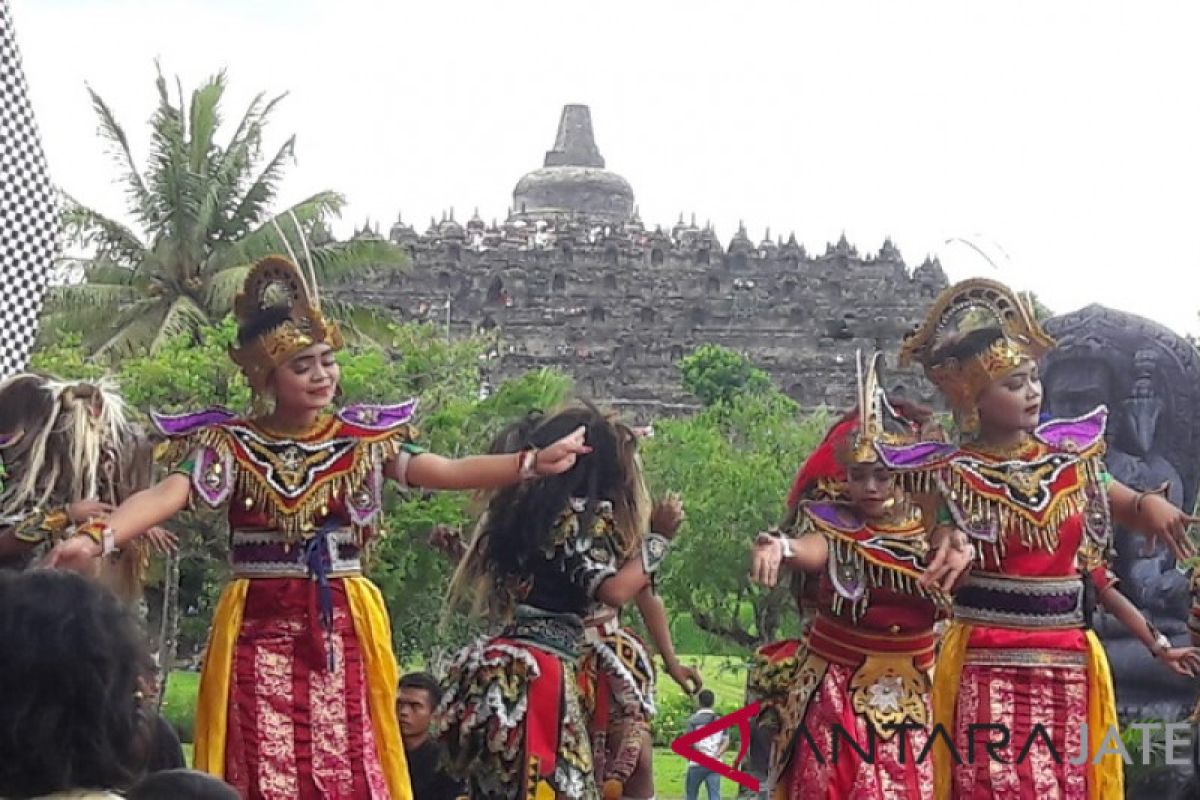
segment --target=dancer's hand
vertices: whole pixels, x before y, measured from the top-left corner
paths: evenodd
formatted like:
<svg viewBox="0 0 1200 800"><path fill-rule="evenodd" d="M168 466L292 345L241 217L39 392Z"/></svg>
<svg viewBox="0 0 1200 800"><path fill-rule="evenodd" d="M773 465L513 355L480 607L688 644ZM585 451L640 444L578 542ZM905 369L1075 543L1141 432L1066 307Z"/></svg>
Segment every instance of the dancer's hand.
<svg viewBox="0 0 1200 800"><path fill-rule="evenodd" d="M575 431L536 453L534 471L540 476L558 475L569 471L576 463L578 456L586 454L591 452L591 448L585 444L586 427L580 426Z"/></svg>
<svg viewBox="0 0 1200 800"><path fill-rule="evenodd" d="M703 686L703 681L700 673L695 669L681 664L677 659L666 665L667 673L687 695L695 695Z"/></svg>
<svg viewBox="0 0 1200 800"><path fill-rule="evenodd" d="M93 499L83 499L67 505L66 512L72 523L77 525L111 514L114 509L112 505Z"/></svg>
<svg viewBox="0 0 1200 800"><path fill-rule="evenodd" d="M681 498L676 492L667 492L654 506L651 512L650 523L650 530L672 540L677 536L678 531L685 519L685 514Z"/></svg>
<svg viewBox="0 0 1200 800"><path fill-rule="evenodd" d="M960 530L943 525L931 533L931 544L934 549L932 558L918 582L922 588L936 587L947 592L951 591L973 562L975 554L968 536Z"/></svg>
<svg viewBox="0 0 1200 800"><path fill-rule="evenodd" d="M779 538L766 532L760 532L756 538L752 548L751 581L767 588L773 588L778 581L778 577L783 558L783 547Z"/></svg>
<svg viewBox="0 0 1200 800"><path fill-rule="evenodd" d="M1196 555L1196 548L1188 536L1188 527L1200 521L1200 519L1185 513L1161 495L1151 494L1144 498L1141 510L1141 529L1147 536L1166 545L1178 560L1186 560Z"/></svg>
<svg viewBox="0 0 1200 800"><path fill-rule="evenodd" d="M1200 649L1188 647L1174 647L1166 649L1160 653L1159 658L1170 669L1177 674L1187 677L1196 677L1200 672Z"/></svg>
<svg viewBox="0 0 1200 800"><path fill-rule="evenodd" d="M84 535L75 535L55 546L46 557L45 566L77 572L88 577L95 577L99 574L101 546L89 537Z"/></svg>
<svg viewBox="0 0 1200 800"><path fill-rule="evenodd" d="M170 531L158 526L154 526L146 531L143 536L147 543L151 546L161 555L165 556L179 552L178 539L177 535Z"/></svg>

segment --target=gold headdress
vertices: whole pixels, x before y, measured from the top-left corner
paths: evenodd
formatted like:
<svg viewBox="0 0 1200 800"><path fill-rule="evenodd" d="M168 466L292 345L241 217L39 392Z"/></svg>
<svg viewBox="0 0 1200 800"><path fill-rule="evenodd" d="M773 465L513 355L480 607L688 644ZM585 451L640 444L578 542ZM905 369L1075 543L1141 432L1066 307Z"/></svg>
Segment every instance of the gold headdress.
<svg viewBox="0 0 1200 800"><path fill-rule="evenodd" d="M287 316L281 324L256 336L243 345L230 347L230 356L244 373L252 389L260 395L265 391L271 372L311 345L323 342L338 350L345 344L337 324L326 319L320 310L314 275L311 287L295 263L281 256L270 256L258 262L248 275L242 291L235 300L234 313L239 327L245 326L266 309L276 307L287 309Z"/></svg>
<svg viewBox="0 0 1200 800"><path fill-rule="evenodd" d="M912 442L916 439L915 423L906 420L891 405L882 386L879 373L880 353L875 353L865 366L862 351L857 351L856 356L857 378L857 401L858 419L849 450L848 463L870 464L880 460L876 447L878 443L897 444Z"/></svg>
<svg viewBox="0 0 1200 800"><path fill-rule="evenodd" d="M1055 341L1044 332L1030 307L1009 288L998 282L986 279L971 279L946 288L936 300L921 326L906 337L900 352L900 365L905 366L915 361L924 367L926 376L937 386L958 416L961 427L970 433L978 427L977 401L980 394L991 382L1016 368L1025 359L1037 360L1055 346ZM997 336L983 351L972 356L947 358L935 364L933 360L936 350L974 331L995 328Z"/></svg>

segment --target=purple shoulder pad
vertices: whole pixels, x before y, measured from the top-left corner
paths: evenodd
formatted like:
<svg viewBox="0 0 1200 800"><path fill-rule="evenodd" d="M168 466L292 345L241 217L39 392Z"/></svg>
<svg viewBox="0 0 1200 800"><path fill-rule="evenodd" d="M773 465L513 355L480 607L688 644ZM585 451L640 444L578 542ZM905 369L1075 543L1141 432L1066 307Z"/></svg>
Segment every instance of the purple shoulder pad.
<svg viewBox="0 0 1200 800"><path fill-rule="evenodd" d="M878 444L876 448L888 469L913 471L933 468L945 464L959 452L955 445L939 442L919 442L906 445L894 445Z"/></svg>
<svg viewBox="0 0 1200 800"><path fill-rule="evenodd" d="M158 431L168 437L175 438L186 436L208 426L228 422L238 417L223 407L211 407L200 411L191 412L175 415L167 415L151 412L151 419Z"/></svg>
<svg viewBox="0 0 1200 800"><path fill-rule="evenodd" d="M1054 448L1071 452L1085 451L1097 445L1105 435L1108 412L1106 406L1100 406L1088 414L1074 419L1052 420L1043 424L1036 430L1035 435L1040 441Z"/></svg>

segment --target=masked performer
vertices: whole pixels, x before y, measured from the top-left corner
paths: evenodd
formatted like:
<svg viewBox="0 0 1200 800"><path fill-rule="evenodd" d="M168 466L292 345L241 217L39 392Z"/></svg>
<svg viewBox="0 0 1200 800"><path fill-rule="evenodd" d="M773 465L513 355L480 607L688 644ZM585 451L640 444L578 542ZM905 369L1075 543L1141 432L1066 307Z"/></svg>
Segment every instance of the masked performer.
<svg viewBox="0 0 1200 800"><path fill-rule="evenodd" d="M499 636L487 637L460 653L448 672L447 690L434 724L450 755L452 768L470 781L472 798L598 798L587 725L580 701L576 669L585 639L583 619L600 604L616 610L648 588L683 518L677 498L665 499L651 514L637 454L637 434L590 407L567 409L542 421L529 435L525 446L537 446L583 424L592 451L567 474L497 493L491 500L479 531L452 584L452 598L461 597L469 587L491 600L491 616L506 615L509 620Z"/></svg>
<svg viewBox="0 0 1200 800"><path fill-rule="evenodd" d="M73 527L108 513L119 501L152 484L153 447L149 438L129 419L123 399L108 383L66 382L36 374L21 373L0 384L0 429L20 432L5 453L9 475L7 488L0 492L0 565L21 570L69 534ZM96 565L100 579L128 603L138 600L147 553L136 547ZM156 528L150 536L162 550L173 546L173 536Z"/></svg>
<svg viewBox="0 0 1200 800"><path fill-rule="evenodd" d="M409 798L411 794L395 713L397 674L386 610L380 592L361 575L361 555L377 525L384 477L404 485L453 490L502 486L568 469L585 449L581 431L566 431L562 440L513 455L447 459L415 449L410 424L414 402L393 406L357 405L328 413L338 389L339 372L334 353L343 343L337 326L322 315L314 288L291 261L271 256L254 266L234 307L240 333L231 354L258 397L274 399L274 410L250 420L220 409L156 419L178 454L187 454L169 478L123 503L106 522L87 525L52 554L52 563L74 566L129 544L148 528L183 510L191 500L228 508L234 581L227 587L215 612L198 698L195 765L227 781L246 798Z"/></svg>
<svg viewBox="0 0 1200 800"><path fill-rule="evenodd" d="M844 501L808 501L799 506L790 529L760 535L754 547L752 577L766 587L776 584L780 567L819 573L817 614L794 658L795 664L776 690L765 695L759 721L775 730L770 781L775 798L853 798L860 800L933 797L932 765L914 758L926 745L935 618L949 610L948 590L968 564L966 551L955 557L952 571L936 583L926 571L928 532L921 510L909 504L875 449L882 440L898 443L916 441L921 422L901 416L884 397L873 362L864 375L860 365L858 415L835 425L806 465L810 474L832 483L844 475Z"/></svg>
<svg viewBox="0 0 1200 800"><path fill-rule="evenodd" d="M1074 764L1085 722L1089 731L1088 753L1095 753L1117 722L1111 677L1100 641L1086 625L1089 583L1097 586L1100 601L1123 617L1130 617L1105 566L1111 547L1111 516L1170 544L1181 557L1186 549L1185 527L1190 519L1159 495L1134 492L1109 477L1103 466L1105 412L1102 408L1079 419L1039 423L1042 394L1037 359L1054 345L1026 306L1006 287L993 281L971 280L949 288L936 300L924 324L905 340L900 363L918 361L954 411L963 440L959 446L932 443L880 448L889 467L902 471L911 491L935 493L941 505L939 519L967 532L977 555L975 567L955 596L954 619L940 649L934 692L934 713L955 747L934 742L938 798L1028 800L1039 797L1123 798L1122 763L1116 755ZM1143 619L1133 629L1157 656L1182 673L1189 670L1190 651L1169 646ZM1007 743L998 744L986 725L1002 726Z"/></svg>

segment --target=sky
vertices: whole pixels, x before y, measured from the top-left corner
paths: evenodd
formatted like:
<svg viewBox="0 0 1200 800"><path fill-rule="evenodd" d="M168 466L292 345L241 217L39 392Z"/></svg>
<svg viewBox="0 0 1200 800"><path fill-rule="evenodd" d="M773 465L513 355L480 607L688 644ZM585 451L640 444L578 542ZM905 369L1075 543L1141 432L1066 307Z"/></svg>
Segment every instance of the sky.
<svg viewBox="0 0 1200 800"><path fill-rule="evenodd" d="M713 223L725 243L744 220L752 239L792 233L814 253L843 234L865 254L891 236L911 267L936 254L952 279L990 275L1035 292L1058 313L1096 302L1149 317L1182 332L1200 333L1196 224L1200 217L1200 52L1200 4L1185 2L894 0L875 2L608 0L397 2L360 0L9 0L43 142L55 181L79 199L119 218L123 199L85 91L90 84L110 103L144 157L145 125L155 103L154 60L189 88L221 68L229 73L227 124L232 125L255 93L288 93L268 133L276 145L295 132L298 158L282 188L281 203L292 203L324 188L343 192L351 202L335 232L345 236L369 217L385 231L400 213L420 230L452 207L462 222L477 208L485 219L504 218L518 177L542 164L564 103L590 104L600 150L611 168L631 181L645 223L671 226L682 212Z"/></svg>

